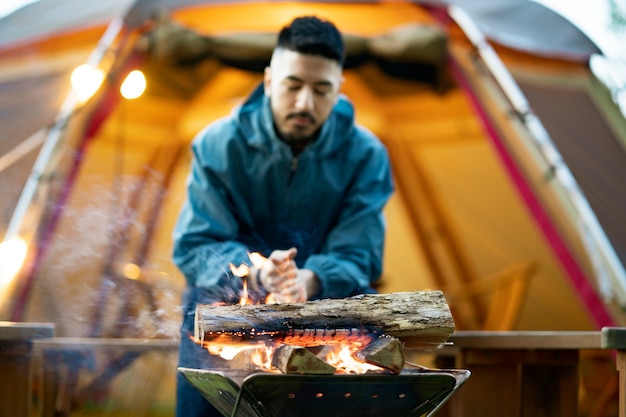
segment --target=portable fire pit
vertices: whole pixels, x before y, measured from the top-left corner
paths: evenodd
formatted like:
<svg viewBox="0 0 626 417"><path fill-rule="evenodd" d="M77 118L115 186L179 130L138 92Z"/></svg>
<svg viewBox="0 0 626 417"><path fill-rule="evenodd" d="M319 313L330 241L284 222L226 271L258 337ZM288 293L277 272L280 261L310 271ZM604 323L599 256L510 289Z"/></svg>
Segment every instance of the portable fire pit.
<svg viewBox="0 0 626 417"><path fill-rule="evenodd" d="M396 375L369 374L355 375L298 375L267 373L253 373L243 379L243 383L239 386L226 372L182 368L178 369L197 390L226 417L318 417L326 413L335 417L376 417L429 416L434 414L463 383L469 376L469 370L433 370L407 367Z"/></svg>
<svg viewBox="0 0 626 417"><path fill-rule="evenodd" d="M207 369L179 368L179 372L213 405L226 417L316 417L324 413L337 417L429 416L437 411L471 374L466 370L436 370L405 363L404 348L432 348L445 342L454 329L451 313L441 291L362 295L345 299L322 300L288 304L236 305L197 305L193 339L215 355L236 349L258 349L256 353L248 355L259 368ZM267 355L260 361L258 353Z"/></svg>

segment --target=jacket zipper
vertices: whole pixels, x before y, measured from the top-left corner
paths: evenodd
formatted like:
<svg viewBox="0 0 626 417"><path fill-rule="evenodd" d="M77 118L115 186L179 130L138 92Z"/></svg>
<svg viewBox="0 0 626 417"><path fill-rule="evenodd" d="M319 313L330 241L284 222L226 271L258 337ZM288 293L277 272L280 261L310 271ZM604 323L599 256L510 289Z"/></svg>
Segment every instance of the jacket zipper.
<svg viewBox="0 0 626 417"><path fill-rule="evenodd" d="M290 172L288 180L288 185L290 186L295 175L296 169L297 171L298 161L298 157L293 157L291 161L291 165Z"/></svg>

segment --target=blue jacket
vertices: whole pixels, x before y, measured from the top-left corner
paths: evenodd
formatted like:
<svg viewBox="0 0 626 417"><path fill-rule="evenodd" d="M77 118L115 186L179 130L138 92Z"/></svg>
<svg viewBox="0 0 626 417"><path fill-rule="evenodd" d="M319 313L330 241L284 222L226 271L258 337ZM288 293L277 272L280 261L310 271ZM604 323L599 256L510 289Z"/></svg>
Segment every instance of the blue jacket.
<svg viewBox="0 0 626 417"><path fill-rule="evenodd" d="M259 252L267 257L274 249L297 248L297 267L313 270L319 278L322 290L317 298L340 298L368 291L381 274L385 229L382 211L393 190L391 169L386 149L374 135L355 124L353 107L345 97L341 97L323 126L318 138L294 159L290 147L278 138L274 130L269 102L260 85L247 100L230 115L208 126L194 140L192 145L193 157L190 174L187 181L187 198L183 205L174 233L173 259L186 278L188 285L215 290L229 287L237 292L242 279L230 276L229 264L250 264L248 252Z"/></svg>

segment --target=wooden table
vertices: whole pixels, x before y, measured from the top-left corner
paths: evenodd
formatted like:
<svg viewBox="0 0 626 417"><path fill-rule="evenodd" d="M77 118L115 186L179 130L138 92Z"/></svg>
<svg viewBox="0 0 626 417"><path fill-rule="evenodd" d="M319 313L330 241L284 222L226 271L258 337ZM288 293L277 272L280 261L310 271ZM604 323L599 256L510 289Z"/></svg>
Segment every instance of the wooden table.
<svg viewBox="0 0 626 417"><path fill-rule="evenodd" d="M48 338L54 336L55 326L50 323L20 323L0 321L0 416L31 416L31 384L33 376L32 355L32 345L34 339Z"/></svg>
<svg viewBox="0 0 626 417"><path fill-rule="evenodd" d="M452 355L455 368L471 370L471 376L462 388L450 400L445 411L456 417L540 417L577 416L579 380L578 364L580 350L612 349L616 351L616 362L619 373L619 417L626 417L626 328L604 328L600 331L457 331L450 338L451 346L446 346L435 353L441 358Z"/></svg>
<svg viewBox="0 0 626 417"><path fill-rule="evenodd" d="M618 413L619 417L626 417L626 328L619 328L607 327L602 329L602 334L601 345L603 349L612 349L616 351L616 365L619 376L619 386L618 390L619 400L619 409Z"/></svg>

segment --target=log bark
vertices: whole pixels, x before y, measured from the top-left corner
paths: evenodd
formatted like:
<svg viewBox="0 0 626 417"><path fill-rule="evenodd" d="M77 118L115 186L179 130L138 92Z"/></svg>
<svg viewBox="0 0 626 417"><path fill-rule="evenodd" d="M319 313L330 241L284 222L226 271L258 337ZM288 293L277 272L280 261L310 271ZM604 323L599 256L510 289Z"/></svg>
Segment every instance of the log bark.
<svg viewBox="0 0 626 417"><path fill-rule="evenodd" d="M402 343L397 339L386 335L378 338L373 341L354 355L358 359L364 362L381 367L397 374L404 368L405 360Z"/></svg>
<svg viewBox="0 0 626 417"><path fill-rule="evenodd" d="M287 338L306 333L308 337L319 340L318 345L328 344L331 339L348 335L367 334L377 337L384 334L398 338L407 347L419 347L432 346L445 342L454 330L454 322L448 305L441 291L428 291L404 292L384 294L370 294L340 299L325 299L301 303L227 306L199 304L196 308L195 327L194 337L200 342L227 341L233 338L237 340L267 340L278 342Z"/></svg>
<svg viewBox="0 0 626 417"><path fill-rule="evenodd" d="M307 348L298 346L289 346L283 345L276 349L272 357L272 366L285 374L317 374L330 375L334 374L336 369L322 359L310 352Z"/></svg>

